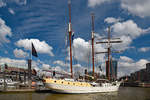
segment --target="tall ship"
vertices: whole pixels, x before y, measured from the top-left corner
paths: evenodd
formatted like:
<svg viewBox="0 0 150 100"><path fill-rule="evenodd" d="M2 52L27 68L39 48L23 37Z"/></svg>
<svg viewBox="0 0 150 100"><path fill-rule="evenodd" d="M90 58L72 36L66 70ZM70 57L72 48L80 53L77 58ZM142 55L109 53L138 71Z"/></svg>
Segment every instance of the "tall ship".
<svg viewBox="0 0 150 100"><path fill-rule="evenodd" d="M71 1L69 0L68 4L69 8L69 18L68 29L69 39L70 45L69 43L70 49L70 68L71 76L70 78L66 78L60 79L54 77L50 78L44 78L43 80L46 88L47 88L52 91L59 93L90 93L96 93L115 92L119 90L119 85L120 87L121 82L115 81L110 81L108 77L108 81L107 79L95 79L91 81L85 79L81 80L79 80L75 79L73 75L72 64L72 33L71 15ZM92 78L96 77L95 76L94 67L94 36L94 15L92 15L92 38L91 36L92 40L91 42L92 46L92 60L93 70L93 74ZM86 75L84 76L88 77L92 77L85 73ZM108 66L110 66L110 63L108 63ZM109 60L107 61L110 61L110 58L108 57Z"/></svg>

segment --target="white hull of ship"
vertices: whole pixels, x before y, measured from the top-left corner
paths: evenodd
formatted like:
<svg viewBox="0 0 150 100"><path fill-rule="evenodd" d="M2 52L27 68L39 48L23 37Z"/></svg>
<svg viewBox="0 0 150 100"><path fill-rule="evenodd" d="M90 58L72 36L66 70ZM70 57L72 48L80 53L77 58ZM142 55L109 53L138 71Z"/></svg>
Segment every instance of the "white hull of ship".
<svg viewBox="0 0 150 100"><path fill-rule="evenodd" d="M119 88L120 84L121 83L117 83L117 85L111 86L106 86L108 85L103 86L91 87L87 87L73 86L60 84L50 83L46 83L46 85L45 83L46 87L55 92L60 93L100 93L113 92L117 92Z"/></svg>

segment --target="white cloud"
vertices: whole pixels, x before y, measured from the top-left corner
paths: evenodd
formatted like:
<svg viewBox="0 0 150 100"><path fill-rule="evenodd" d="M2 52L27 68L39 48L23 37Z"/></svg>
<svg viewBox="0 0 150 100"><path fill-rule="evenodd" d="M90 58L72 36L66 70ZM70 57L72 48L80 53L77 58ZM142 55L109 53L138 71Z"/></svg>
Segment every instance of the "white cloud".
<svg viewBox="0 0 150 100"><path fill-rule="evenodd" d="M45 70L49 70L53 67L50 66L52 65L46 64L42 61L40 60L36 60L38 61L32 61L32 65L34 68L35 69L39 70L37 71L42 70L40 71ZM41 68L40 68L37 66L41 66Z"/></svg>
<svg viewBox="0 0 150 100"><path fill-rule="evenodd" d="M9 43L10 42L7 37L8 35L9 37L12 36L11 28L6 25L5 26L5 21L4 20L0 18L0 43L7 42L5 43Z"/></svg>
<svg viewBox="0 0 150 100"><path fill-rule="evenodd" d="M27 0L0 0L0 7L4 7L8 4L11 3L15 3L19 5L26 5L27 4Z"/></svg>
<svg viewBox="0 0 150 100"><path fill-rule="evenodd" d="M59 66L56 66L51 68L53 69L51 70L56 71L62 74L71 74Z"/></svg>
<svg viewBox="0 0 150 100"><path fill-rule="evenodd" d="M141 49L140 47L138 51L143 52L145 52L150 51L150 47L142 47Z"/></svg>
<svg viewBox="0 0 150 100"><path fill-rule="evenodd" d="M3 52L6 54L8 54L8 51L6 50Z"/></svg>
<svg viewBox="0 0 150 100"><path fill-rule="evenodd" d="M25 58L29 56L29 54L28 53L23 51L24 50L18 49L16 48L13 52L15 56L15 57L20 58Z"/></svg>
<svg viewBox="0 0 150 100"><path fill-rule="evenodd" d="M2 7L6 6L6 3L3 2L3 0L0 0L0 7Z"/></svg>
<svg viewBox="0 0 150 100"><path fill-rule="evenodd" d="M83 67L79 64L75 64L75 65L72 66L74 67Z"/></svg>
<svg viewBox="0 0 150 100"><path fill-rule="evenodd" d="M140 60L136 62L136 65L138 69L141 69L146 68L146 63L150 62L149 61L145 59L140 59Z"/></svg>
<svg viewBox="0 0 150 100"><path fill-rule="evenodd" d="M55 64L62 66L67 67L70 65L68 63L64 63L64 62L60 60L57 60L52 63Z"/></svg>
<svg viewBox="0 0 150 100"><path fill-rule="evenodd" d="M8 10L13 16L15 14L14 10L10 8L8 8Z"/></svg>
<svg viewBox="0 0 150 100"><path fill-rule="evenodd" d="M57 72L62 72L66 74L70 74L70 69L70 64L67 63L66 65L63 61L57 60L58 61L54 61L53 64L60 65L60 66L52 67L52 70L59 71ZM76 64L71 66L73 66L73 73L76 75L74 76L78 76L79 74L79 72L81 76L81 73L83 75L84 74L84 70L87 68L79 64ZM65 69L64 67L62 68L61 66L65 66L69 67L69 68ZM65 71L64 72L64 70L65 70ZM77 74L78 74L78 75L77 75Z"/></svg>
<svg viewBox="0 0 150 100"><path fill-rule="evenodd" d="M88 0L88 6L91 7L95 7L97 5L101 5L101 4L106 2L110 2L112 0Z"/></svg>
<svg viewBox="0 0 150 100"><path fill-rule="evenodd" d="M42 64L42 69L45 70L49 70L51 66L47 64Z"/></svg>
<svg viewBox="0 0 150 100"><path fill-rule="evenodd" d="M121 6L124 10L125 9L134 15L135 15L139 16L143 18L144 17L150 16L149 10L150 12L150 6L149 6L150 4L150 0L121 0Z"/></svg>
<svg viewBox="0 0 150 100"><path fill-rule="evenodd" d="M27 50L31 50L31 43L33 43L35 48L38 53L47 54L51 55L49 56L54 56L53 52L52 51L53 48L50 46L44 41L40 41L37 39L21 39L15 43L18 47L23 47Z"/></svg>
<svg viewBox="0 0 150 100"><path fill-rule="evenodd" d="M143 33L144 33L144 29L142 29L139 27L137 25L133 20L128 20L124 22L120 22L116 23L112 26L113 32L120 36L124 35L128 35L133 39L139 36Z"/></svg>
<svg viewBox="0 0 150 100"><path fill-rule="evenodd" d="M86 61L86 63L89 59L90 55L90 43L85 41L84 39L80 38L76 38L75 40L74 38L73 45L73 52L74 58L80 61Z"/></svg>
<svg viewBox="0 0 150 100"><path fill-rule="evenodd" d="M55 64L60 65L60 66L53 67L53 70L60 72L62 72L66 74L70 74L70 70L70 64L67 63L66 65L63 61L57 60L58 61L54 61L53 64ZM76 64L71 66L73 66L73 72L75 76L79 76L79 74L82 75L84 74L84 70L87 68L79 64ZM65 66L69 67L69 68L65 69L65 70L64 72L64 68L60 67L61 66Z"/></svg>
<svg viewBox="0 0 150 100"><path fill-rule="evenodd" d="M104 22L111 23L115 23L120 21L122 19L118 18L118 19L111 17L107 17L104 21Z"/></svg>
<svg viewBox="0 0 150 100"><path fill-rule="evenodd" d="M84 74L86 67L83 66L79 64L75 64L77 65L73 65L73 72L76 77L78 77L80 75L84 75Z"/></svg>
<svg viewBox="0 0 150 100"><path fill-rule="evenodd" d="M77 60L77 61L86 62L91 62L91 59L92 55L91 57L92 53L91 55L92 47L91 49L92 45L91 47L91 41L88 41L88 42L81 38L76 38L75 40L74 38L73 45L73 49L72 47L73 51L72 50L73 54L73 58ZM102 45L100 44L95 44L94 48L95 46L95 53L99 51L106 51ZM102 62L104 61L104 56L106 55L102 54L98 54L100 55L95 55L95 59L96 57L95 61L99 61ZM68 55L70 55L70 52L68 47Z"/></svg>
<svg viewBox="0 0 150 100"><path fill-rule="evenodd" d="M128 57L124 56L120 56L120 61L123 62L128 62L132 63L134 60Z"/></svg>
<svg viewBox="0 0 150 100"><path fill-rule="evenodd" d="M117 49L118 50L125 50L131 47L129 46L132 42L132 38L130 36L122 35L121 37L120 35L120 40L123 42L118 44L113 44L113 47Z"/></svg>
<svg viewBox="0 0 150 100"><path fill-rule="evenodd" d="M123 42L121 45L122 46L116 44L113 46L117 46L114 48L119 48L125 50L123 49L127 49L132 42L132 40L140 36L141 35L143 35L149 32L150 29L149 28L145 29L140 28L133 20L129 20L122 22L118 22L114 24L111 26L113 33L114 36L116 37L120 37Z"/></svg>
<svg viewBox="0 0 150 100"><path fill-rule="evenodd" d="M62 71L62 68L60 66L56 66L55 68L54 66L54 70L60 72Z"/></svg>
<svg viewBox="0 0 150 100"><path fill-rule="evenodd" d="M130 58L125 56L121 56L119 60L118 65L119 66L118 69L118 76L121 77L119 76L129 75L129 74L144 68L146 68L146 63L150 62L149 61L145 59L141 59L138 61L134 61L134 60Z"/></svg>
<svg viewBox="0 0 150 100"><path fill-rule="evenodd" d="M12 0L15 2L20 5L26 5L27 4L27 0Z"/></svg>

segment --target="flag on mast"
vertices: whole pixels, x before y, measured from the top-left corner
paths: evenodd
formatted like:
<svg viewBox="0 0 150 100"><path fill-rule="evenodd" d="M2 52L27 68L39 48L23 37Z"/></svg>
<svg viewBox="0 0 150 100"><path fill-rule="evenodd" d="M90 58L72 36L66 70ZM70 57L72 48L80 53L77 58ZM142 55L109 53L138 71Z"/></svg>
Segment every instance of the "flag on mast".
<svg viewBox="0 0 150 100"><path fill-rule="evenodd" d="M36 57L38 57L36 50L32 42L32 55Z"/></svg>
<svg viewBox="0 0 150 100"><path fill-rule="evenodd" d="M74 32L72 32L72 42L73 44L74 36Z"/></svg>

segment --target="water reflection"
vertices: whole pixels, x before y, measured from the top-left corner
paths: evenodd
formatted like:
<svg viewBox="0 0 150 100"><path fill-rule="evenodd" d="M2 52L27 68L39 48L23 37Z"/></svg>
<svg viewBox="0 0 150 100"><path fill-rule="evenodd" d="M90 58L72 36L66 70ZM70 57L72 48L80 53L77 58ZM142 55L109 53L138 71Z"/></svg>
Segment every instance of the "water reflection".
<svg viewBox="0 0 150 100"><path fill-rule="evenodd" d="M89 94L56 94L48 95L45 100L101 100L99 99L104 100L117 100L118 93L116 92L112 93L103 93Z"/></svg>
<svg viewBox="0 0 150 100"><path fill-rule="evenodd" d="M150 94L149 96L150 90L150 88L133 88L129 87L131 88L120 88L119 92L108 93L104 93L88 94L61 94L45 93L0 93L0 100L150 100Z"/></svg>

